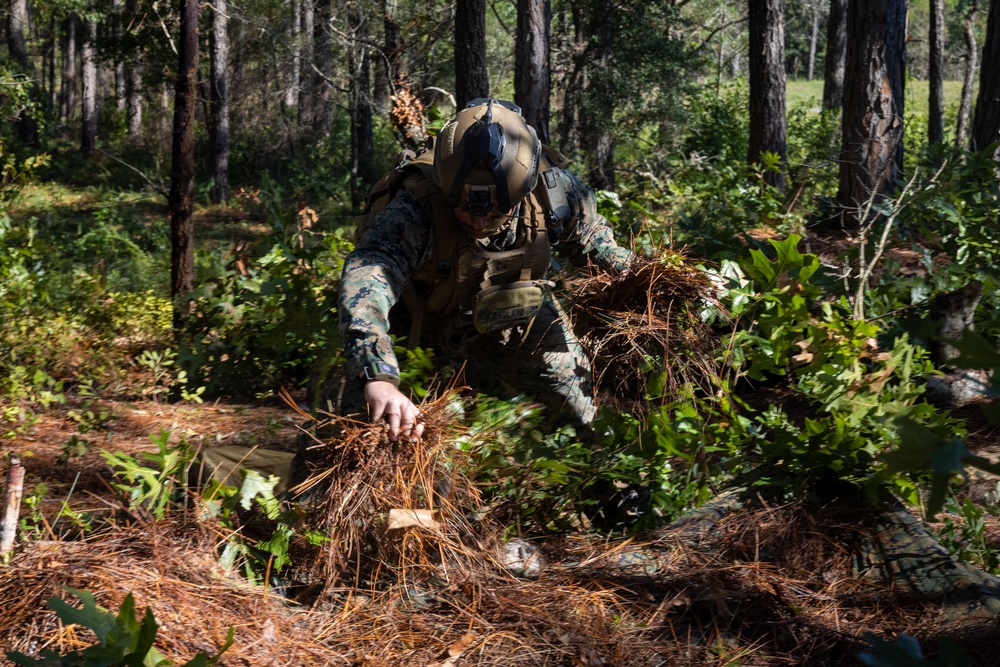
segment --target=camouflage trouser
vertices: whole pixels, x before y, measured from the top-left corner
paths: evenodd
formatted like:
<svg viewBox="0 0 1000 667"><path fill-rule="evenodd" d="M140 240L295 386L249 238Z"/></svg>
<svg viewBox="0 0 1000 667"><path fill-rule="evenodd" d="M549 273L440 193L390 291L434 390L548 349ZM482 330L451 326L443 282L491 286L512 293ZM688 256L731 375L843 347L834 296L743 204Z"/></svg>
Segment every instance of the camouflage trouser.
<svg viewBox="0 0 1000 667"><path fill-rule="evenodd" d="M510 390L530 396L579 424L590 424L595 417L596 407L593 392L591 364L585 350L573 332L565 314L556 301L551 298L545 301L531 326L506 330L502 334L477 336L465 342L459 351L468 360L466 375L473 388L489 387L498 382Z"/></svg>

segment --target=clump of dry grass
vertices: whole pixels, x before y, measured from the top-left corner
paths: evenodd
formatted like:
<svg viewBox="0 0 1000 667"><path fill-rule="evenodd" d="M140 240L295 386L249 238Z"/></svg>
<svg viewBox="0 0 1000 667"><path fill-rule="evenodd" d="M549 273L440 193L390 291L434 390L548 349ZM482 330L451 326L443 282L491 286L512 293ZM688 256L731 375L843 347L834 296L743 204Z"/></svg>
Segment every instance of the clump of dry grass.
<svg viewBox="0 0 1000 667"><path fill-rule="evenodd" d="M665 401L681 396L685 390L700 388L711 391L720 370L716 357L717 337L701 315L708 306L723 310L713 293L712 283L704 271L694 266L680 253L664 250L655 257L635 257L627 272L614 276L602 272L573 281L570 300L574 329L593 356L598 388L614 404L626 403L629 409L643 411L647 406L646 396L660 394ZM652 385L648 384L651 377L656 379Z"/></svg>

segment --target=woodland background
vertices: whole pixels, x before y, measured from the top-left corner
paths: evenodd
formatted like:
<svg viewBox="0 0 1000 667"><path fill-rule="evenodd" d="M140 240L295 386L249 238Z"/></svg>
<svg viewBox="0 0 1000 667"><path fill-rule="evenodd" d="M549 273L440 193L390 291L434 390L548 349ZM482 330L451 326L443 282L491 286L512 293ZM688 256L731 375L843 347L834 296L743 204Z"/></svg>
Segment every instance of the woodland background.
<svg viewBox="0 0 1000 667"><path fill-rule="evenodd" d="M864 503L891 495L925 517L952 556L993 574L1000 564L991 518L1000 508L995 459L999 257L1000 0L656 0L403 1L272 0L156 1L11 0L4 6L6 45L0 65L0 452L28 469L13 565L54 540L65 545L188 520L204 528L180 479L198 449L225 441L293 450L301 417L291 406L309 401L340 364L334 295L365 193L404 148L418 148L467 100L488 95L515 100L542 138L573 159L573 170L592 185L619 241L655 259L644 283L614 304L584 299L597 278L559 267L560 293L591 308L573 311L599 361L605 440L595 449L526 397L463 395L454 405L454 469L470 479L506 538L635 533L661 526L734 484L750 484L772 503L811 507L845 496ZM325 537L302 527L296 507L277 509L265 483L240 507L234 488L206 528L226 537L208 550L231 575L265 586ZM793 647L750 625L707 632L691 664L729 663L853 664L863 626L839 630L836 638ZM430 401L447 381L431 351L404 351L403 385ZM595 635L588 649L606 663L582 663L572 640L533 664L629 664L603 654L615 642ZM428 659L441 645L412 640L362 649L390 661ZM642 497L640 515L601 524L602 507L623 488ZM895 615L879 628L915 633L937 652L941 636ZM106 604L120 604L112 579L101 579ZM649 314L638 326L628 312Z"/></svg>

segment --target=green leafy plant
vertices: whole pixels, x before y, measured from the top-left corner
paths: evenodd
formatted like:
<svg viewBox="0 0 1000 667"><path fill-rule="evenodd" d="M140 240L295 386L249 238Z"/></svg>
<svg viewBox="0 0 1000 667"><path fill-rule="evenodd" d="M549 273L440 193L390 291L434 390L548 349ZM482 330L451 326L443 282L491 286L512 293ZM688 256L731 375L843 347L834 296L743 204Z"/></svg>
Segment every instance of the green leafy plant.
<svg viewBox="0 0 1000 667"><path fill-rule="evenodd" d="M279 479L272 476L266 479L256 470L243 470L243 483L239 488L214 481L203 491L203 518L213 517L218 520L223 528L229 529L225 545L219 557L220 566L230 571L241 565L247 580L256 585L263 583L270 572L279 572L292 563L290 549L294 538L301 535L308 543L316 545L326 540L325 536L315 531L300 532L293 527L299 517L297 508L285 509L273 493ZM263 532L265 537L255 540L248 537L248 527L253 521L240 521L236 515L240 509L253 518L254 510L263 515L263 520L255 523L255 532Z"/></svg>
<svg viewBox="0 0 1000 667"><path fill-rule="evenodd" d="M951 500L944 509L948 512L943 518L942 526L936 531L943 545L959 560L976 564L987 572L995 573L1000 565L1000 552L990 546L986 538L986 509L966 497L962 502Z"/></svg>
<svg viewBox="0 0 1000 667"><path fill-rule="evenodd" d="M272 232L247 250L248 254L240 269L218 257L209 258L213 264L205 269L212 277L204 281L196 294L196 314L187 320L182 337L185 342L178 355L177 362L199 386L204 385L209 395L222 391L247 395L286 382L301 382L316 365L322 367L313 375L324 375L340 346L335 312L336 289L329 277L338 275L350 242L344 229L324 234L312 229L315 213L308 209L289 211L277 208L272 213Z"/></svg>
<svg viewBox="0 0 1000 667"><path fill-rule="evenodd" d="M41 506L49 492L49 486L43 482L39 482L33 489L31 494L23 497L23 504L28 508L28 512L20 517L18 525L21 536L26 540L40 539L47 534L45 519L41 511Z"/></svg>
<svg viewBox="0 0 1000 667"><path fill-rule="evenodd" d="M97 604L94 596L91 592L65 588L82 602L82 608L74 607L58 596L47 599L47 604L56 612L63 623L80 625L93 631L97 638L97 643L84 649L63 654L43 649L40 658L33 658L18 652L7 652L7 658L21 667L169 667L175 664L163 656L153 645L159 628L151 609L147 607L141 621L136 620L134 599L131 593L127 595L116 615ZM210 667L217 664L224 653L233 645L235 631L231 626L224 644L212 658L201 651L182 667Z"/></svg>
<svg viewBox="0 0 1000 667"><path fill-rule="evenodd" d="M149 512L155 519L163 519L173 495L185 487L188 467L195 453L184 438L175 446L169 445L170 431L162 430L150 438L159 450L155 453L141 453L140 458L155 464L151 466L143 465L137 457L128 454L102 451L102 455L113 469L115 477L121 480L113 484L114 488L126 494L129 500L129 509L142 509Z"/></svg>
<svg viewBox="0 0 1000 667"><path fill-rule="evenodd" d="M737 328L728 340L729 360L741 381L772 382L776 378L788 378L787 388L800 398L800 415L794 417L775 404L752 417L757 427L750 441L763 461L781 463L771 471L786 480L780 483L769 472L757 482L790 488L810 487L825 480L853 483L874 490L886 482L905 488L911 483L891 474L906 474L898 468L883 469L878 456L899 440L900 419L923 425L938 438L961 430L955 423L923 400L923 379L935 372L924 350L911 344L904 335L881 343L882 333L878 323L852 319L852 306L843 298L824 301L812 279L819 269L818 257L798 252L799 237L792 235L781 241L771 241L774 259L755 249L740 266L745 277L733 279L726 301L732 313L751 325ZM788 486L789 477L797 483Z"/></svg>

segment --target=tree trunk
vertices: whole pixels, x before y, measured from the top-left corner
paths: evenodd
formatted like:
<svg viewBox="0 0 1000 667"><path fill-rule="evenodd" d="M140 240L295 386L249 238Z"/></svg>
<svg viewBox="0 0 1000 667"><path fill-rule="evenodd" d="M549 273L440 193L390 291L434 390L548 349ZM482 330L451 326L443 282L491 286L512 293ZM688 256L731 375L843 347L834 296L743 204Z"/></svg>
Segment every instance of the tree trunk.
<svg viewBox="0 0 1000 667"><path fill-rule="evenodd" d="M768 152L777 155L780 159L779 171L766 170L763 174L764 181L777 188L785 188L784 166L786 161L785 73L784 66L784 0L749 0L748 7L749 31L750 111L748 164L764 164L763 153Z"/></svg>
<svg viewBox="0 0 1000 667"><path fill-rule="evenodd" d="M848 25L847 20L848 0L830 0L830 8L827 27L827 39L825 59L823 102L823 110L829 110L839 109L843 106L845 72L847 51Z"/></svg>
<svg viewBox="0 0 1000 667"><path fill-rule="evenodd" d="M97 125L97 95L98 73L96 58L96 47L97 25L95 20L86 20L84 24L85 34L81 51L82 61L82 84L83 82L81 149L86 151L96 149Z"/></svg>
<svg viewBox="0 0 1000 667"><path fill-rule="evenodd" d="M819 5L819 0L811 0L812 19L807 70L807 80L811 82L814 78L814 71L817 48L820 18Z"/></svg>
<svg viewBox="0 0 1000 667"><path fill-rule="evenodd" d="M7 39L7 45L11 57L20 67L26 67L29 63L25 33L28 26L28 5L27 0L10 0L8 4Z"/></svg>
<svg viewBox="0 0 1000 667"><path fill-rule="evenodd" d="M545 144L549 143L549 122L551 79L549 57L549 44L551 17L551 0L518 0L518 16L515 55L515 101L522 109L526 122L535 129L540 141Z"/></svg>
<svg viewBox="0 0 1000 667"><path fill-rule="evenodd" d="M59 115L60 122L66 122L75 112L78 102L77 98L78 92L76 60L78 48L78 32L79 18L75 13L71 13L64 23L64 45L62 51L61 89Z"/></svg>
<svg viewBox="0 0 1000 667"><path fill-rule="evenodd" d="M987 30L983 52L979 89L972 127L972 148L977 151L983 151L996 142L1000 141L1000 0L991 0L987 24ZM1000 155L1000 151L993 151L993 157Z"/></svg>
<svg viewBox="0 0 1000 667"><path fill-rule="evenodd" d="M373 108L381 115L386 115L391 107L390 96L394 91L394 87L399 81L399 61L401 49L400 38L400 27L396 18L397 0L383 0L383 44L380 56L380 62L376 63L373 96Z"/></svg>
<svg viewBox="0 0 1000 667"><path fill-rule="evenodd" d="M299 66L299 98L298 102L299 118L299 124L311 127L311 116L309 109L312 97L312 67L314 63L313 35L315 31L315 8L313 0L301 0L302 29L300 37L301 47Z"/></svg>
<svg viewBox="0 0 1000 667"><path fill-rule="evenodd" d="M291 42L291 53L292 59L289 77L285 90L284 103L286 109L291 110L296 108L298 100L300 85L301 51L302 21L302 14L301 10L302 0L289 0L293 17Z"/></svg>
<svg viewBox="0 0 1000 667"><path fill-rule="evenodd" d="M457 107L462 110L472 99L489 97L490 91L489 78L486 60L486 0L456 0L454 43L456 86L455 94Z"/></svg>
<svg viewBox="0 0 1000 667"><path fill-rule="evenodd" d="M122 42L124 17L122 0L112 0L112 8L113 30L116 46L116 51L114 67L116 107L119 112L125 112L127 108L127 78L125 65L121 56L123 44Z"/></svg>
<svg viewBox="0 0 1000 667"><path fill-rule="evenodd" d="M306 125L313 128L324 135L330 132L332 113L331 83L319 73L335 71L332 41L327 28L330 22L332 10L330 0L316 0L313 40L313 52L317 71L310 68L311 74L309 116Z"/></svg>
<svg viewBox="0 0 1000 667"><path fill-rule="evenodd" d="M352 36L348 46L350 79L349 86L349 108L351 123L351 173L350 186L353 210L359 210L365 198L371 177L374 147L370 87L370 60L367 47L368 27L367 19L360 9L351 9L349 20Z"/></svg>
<svg viewBox="0 0 1000 667"><path fill-rule="evenodd" d="M977 66L978 48L975 32L975 19L978 12L978 0L971 0L971 5L963 21L963 31L966 45L965 62L963 72L963 83L957 119L956 134L956 145L962 147L966 146L968 141L968 128L975 74Z"/></svg>
<svg viewBox="0 0 1000 667"><path fill-rule="evenodd" d="M194 161L194 132L198 61L198 0L180 0L180 37L178 41L178 71L175 89L171 173L171 185L168 204L171 218L171 293L174 299L174 329L179 329L187 315L187 309L182 306L180 298L193 292L195 271L194 260L193 191Z"/></svg>
<svg viewBox="0 0 1000 667"><path fill-rule="evenodd" d="M945 26L944 21L944 0L931 0L929 38L930 43L929 58L929 99L928 122L928 142L932 144L943 142L944 138L944 99L943 84L944 50L945 46L944 39Z"/></svg>
<svg viewBox="0 0 1000 667"><path fill-rule="evenodd" d="M862 221L864 207L869 199L890 192L900 175L903 161L903 112L905 65L906 0L851 0L848 19L851 38L848 53L844 91L844 108L838 201L845 210L845 225L855 226Z"/></svg>
<svg viewBox="0 0 1000 667"><path fill-rule="evenodd" d="M586 88L586 41L584 37L585 13L579 2L573 2L569 8L569 17L564 10L560 12L561 23L570 23L569 29L564 28L562 32L569 33L567 49L571 56L571 67L564 73L561 87L562 93L562 110L558 117L558 128L560 148L567 156L578 159L580 152L581 92Z"/></svg>
<svg viewBox="0 0 1000 667"><path fill-rule="evenodd" d="M587 165L587 178L593 187L604 190L614 189L615 178L614 143L611 132L613 123L614 97L612 74L612 66L615 31L615 6L612 0L596 0L592 8L590 29L592 56L587 67L585 90L581 107L581 122L582 128L581 145Z"/></svg>
<svg viewBox="0 0 1000 667"><path fill-rule="evenodd" d="M28 7L27 0L10 0L9 5L7 32L7 44L11 58L17 65L20 74L24 75L28 80L30 100L35 100L38 96L38 86L33 73L33 68L27 49L26 32L28 28ZM29 110L21 110L18 119L18 133L23 142L33 145L38 144L38 125Z"/></svg>
<svg viewBox="0 0 1000 667"><path fill-rule="evenodd" d="M213 202L227 204L229 199L228 159L229 129L229 108L227 70L229 49L228 30L228 10L226 0L215 0L213 15L212 33L210 39L210 71L209 90L210 111L209 126L212 166L214 181L211 197Z"/></svg>
<svg viewBox="0 0 1000 667"><path fill-rule="evenodd" d="M141 135L143 107L142 86L142 70L137 57L126 68L127 102L127 118L128 134L133 144L137 143ZM129 28L134 30L141 17L137 16L138 6L138 0L126 0L126 12Z"/></svg>
<svg viewBox="0 0 1000 667"><path fill-rule="evenodd" d="M49 107L48 112L50 118L59 111L59 99L58 82L56 74L56 66L59 56L59 24L54 16L50 17L49 34L49 58L46 72L48 81Z"/></svg>

